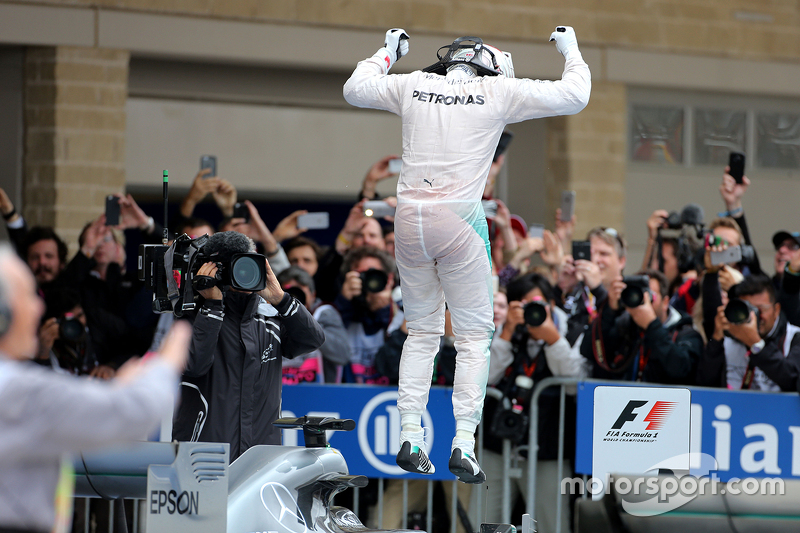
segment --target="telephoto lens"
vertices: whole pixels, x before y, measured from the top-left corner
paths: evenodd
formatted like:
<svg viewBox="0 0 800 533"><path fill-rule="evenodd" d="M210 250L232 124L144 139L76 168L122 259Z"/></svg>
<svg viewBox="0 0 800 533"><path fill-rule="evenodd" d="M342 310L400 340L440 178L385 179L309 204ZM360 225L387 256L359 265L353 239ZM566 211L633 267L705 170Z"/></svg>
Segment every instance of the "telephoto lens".
<svg viewBox="0 0 800 533"><path fill-rule="evenodd" d="M364 292L373 293L377 293L383 291L388 281L388 275L383 271L371 268L360 275Z"/></svg>
<svg viewBox="0 0 800 533"><path fill-rule="evenodd" d="M639 275L635 276L627 276L623 278L623 282L626 284L626 288L622 292L620 296L620 302L623 306L628 308L637 307L643 304L644 300L644 293L649 290L649 276L645 275Z"/></svg>
<svg viewBox="0 0 800 533"><path fill-rule="evenodd" d="M759 319L759 309L743 299L731 299L724 309L724 314L727 320L732 324L738 325L748 323L751 311L756 312L756 319Z"/></svg>
<svg viewBox="0 0 800 533"><path fill-rule="evenodd" d="M547 318L547 310L548 304L542 301L532 301L525 304L523 308L523 316L526 325L536 327L544 323Z"/></svg>

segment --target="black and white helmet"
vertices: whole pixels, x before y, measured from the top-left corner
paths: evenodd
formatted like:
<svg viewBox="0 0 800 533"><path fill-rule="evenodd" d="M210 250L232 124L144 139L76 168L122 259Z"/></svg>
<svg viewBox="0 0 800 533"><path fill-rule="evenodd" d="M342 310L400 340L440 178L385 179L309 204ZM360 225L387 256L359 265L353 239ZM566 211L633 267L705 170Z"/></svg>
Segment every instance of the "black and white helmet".
<svg viewBox="0 0 800 533"><path fill-rule="evenodd" d="M459 65L467 65L473 68L478 76L490 76L503 75L510 78L514 78L514 69L511 54L500 50L492 46L484 44L480 38L467 36L456 39L451 45L441 47L437 52L438 62L422 70L425 71L445 75L450 68Z"/></svg>

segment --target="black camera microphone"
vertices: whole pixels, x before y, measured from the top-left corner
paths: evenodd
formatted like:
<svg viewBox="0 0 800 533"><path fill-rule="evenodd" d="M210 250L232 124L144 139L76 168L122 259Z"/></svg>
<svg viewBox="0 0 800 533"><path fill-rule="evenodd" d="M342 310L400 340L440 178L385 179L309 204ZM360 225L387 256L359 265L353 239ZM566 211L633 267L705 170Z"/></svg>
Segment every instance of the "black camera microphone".
<svg viewBox="0 0 800 533"><path fill-rule="evenodd" d="M244 234L233 231L217 232L209 238L203 248L204 255L210 257L219 262L229 262L235 254L248 253L255 252L251 247L252 240Z"/></svg>
<svg viewBox="0 0 800 533"><path fill-rule="evenodd" d="M702 207L697 204L690 203L683 208L680 215L681 223L684 225L703 226L704 222L704 211Z"/></svg>

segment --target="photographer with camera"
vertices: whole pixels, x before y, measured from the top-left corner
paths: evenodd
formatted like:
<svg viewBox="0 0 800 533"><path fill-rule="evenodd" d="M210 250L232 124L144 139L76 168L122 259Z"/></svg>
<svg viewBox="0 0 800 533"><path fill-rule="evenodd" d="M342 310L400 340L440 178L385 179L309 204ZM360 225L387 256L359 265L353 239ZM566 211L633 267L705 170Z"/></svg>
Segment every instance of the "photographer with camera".
<svg viewBox="0 0 800 533"><path fill-rule="evenodd" d="M768 276L761 274L747 277L730 290L731 298L726 305L718 307L715 317L714 331L706 347L698 378L701 385L726 387L732 389L747 389L769 391L797 391L800 372L800 338L797 334L800 328L788 323L777 300L774 287Z"/></svg>
<svg viewBox="0 0 800 533"><path fill-rule="evenodd" d="M202 255L192 284L201 297L202 304L193 319L193 331L188 364L183 377L182 400L173 428L173 439L183 441L230 442L230 461L234 460L251 446L258 444L281 444L280 431L271 424L280 416L282 358L303 355L319 348L325 340L323 330L303 305L282 290L266 258L255 254L255 243L239 232L221 232L210 237L197 253ZM241 273L245 281L258 280L249 287L263 287L259 290L242 290L236 276ZM263 261L265 271L256 273L258 261ZM241 254L248 254L243 265L237 267Z"/></svg>
<svg viewBox="0 0 800 533"><path fill-rule="evenodd" d="M351 362L345 369L344 382L367 383L388 383L386 377L379 374L375 364L375 355L384 343L389 326L398 310L392 296L395 274L395 263L387 253L374 247L365 246L351 250L344 258L342 268L344 278L339 295L335 298L334 305L341 314L343 322L348 332L351 351Z"/></svg>
<svg viewBox="0 0 800 533"><path fill-rule="evenodd" d="M650 268L661 271L666 276L670 295L688 280L697 278L697 254L702 248L704 211L698 204L687 204L680 212L674 211L657 210L647 219L648 237L647 246L641 270Z"/></svg>
<svg viewBox="0 0 800 533"><path fill-rule="evenodd" d="M80 295L76 290L68 288L57 288L48 292L45 297L46 308L39 331L39 350L35 362L61 373L76 375L88 375L96 377L98 362L91 341L88 329L86 316L81 305Z"/></svg>
<svg viewBox="0 0 800 533"><path fill-rule="evenodd" d="M507 290L509 304L507 316L500 335L492 341L488 383L502 394L502 400L495 399L495 394L487 394L484 406L484 452L481 459L489 486L500 487L503 473L502 439L510 439L515 448L511 452L518 457L523 476L512 481L512 503L521 492L524 496L527 491L527 455L521 456L516 452L516 446L527 444L530 395L536 383L550 376L569 377L586 377L587 364L577 350L573 350L566 338L568 315L556 305L554 289L548 280L540 274L530 273L517 278L509 283ZM559 399L557 388L545 390L540 399L539 440L537 483L539 487L552 486L561 479L557 467ZM554 530L556 501L551 490L537 491L537 521L543 530ZM490 490L488 494L486 522L499 522L502 514L501 504L502 490ZM574 446L574 433L568 433L565 440L568 448ZM574 403L570 398L568 413L574 417ZM567 514L570 505L565 497L562 509ZM566 515L561 523L570 523ZM574 424L567 423L566 427L574 429ZM565 457L571 456L567 449Z"/></svg>
<svg viewBox="0 0 800 533"><path fill-rule="evenodd" d="M703 351L703 340L699 333L693 329L691 317L676 310L668 303L666 278L660 271L646 270L625 278L619 276L611 283L607 303L591 323L582 345L582 353L592 364L592 377L600 379L624 380L671 384L693 384L698 361Z"/></svg>

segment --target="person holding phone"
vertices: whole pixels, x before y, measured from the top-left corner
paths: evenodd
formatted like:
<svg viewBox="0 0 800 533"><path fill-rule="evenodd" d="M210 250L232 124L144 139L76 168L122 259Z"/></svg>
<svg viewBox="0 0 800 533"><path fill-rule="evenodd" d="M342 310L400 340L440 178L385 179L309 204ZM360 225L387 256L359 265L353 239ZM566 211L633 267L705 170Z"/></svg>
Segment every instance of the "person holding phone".
<svg viewBox="0 0 800 533"><path fill-rule="evenodd" d="M387 75L392 65L409 51L409 35L399 27L386 32L383 45L373 56L359 63L343 88L344 98L353 106L386 110L399 115L403 123L403 165L397 188L398 205L395 220L395 249L409 334L401 359L398 404L402 426L397 464L407 471L426 474L436 471L428 458L421 419L426 406L434 360L444 328L445 300L451 313L458 359L452 399L457 432L452 442L449 470L465 483L484 483L485 475L474 456L474 434L480 419L488 374L490 345L493 334L492 273L487 224L481 201L496 148L506 125L540 117L576 114L588 104L591 87L590 72L579 51L574 29L559 25L550 37L566 61L562 80L544 81L515 78L511 55L470 36L455 40L431 67L408 74Z"/></svg>

